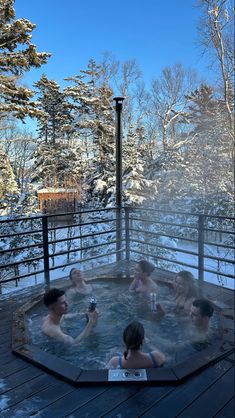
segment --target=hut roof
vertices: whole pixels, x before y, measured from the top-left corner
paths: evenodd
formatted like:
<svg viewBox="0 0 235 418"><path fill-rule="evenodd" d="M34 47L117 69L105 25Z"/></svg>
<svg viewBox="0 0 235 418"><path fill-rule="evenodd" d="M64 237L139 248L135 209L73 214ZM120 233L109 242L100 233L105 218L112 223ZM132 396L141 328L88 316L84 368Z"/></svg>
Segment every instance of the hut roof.
<svg viewBox="0 0 235 418"><path fill-rule="evenodd" d="M47 188L41 189L37 191L38 194L47 193L77 193L78 191L77 189L73 188L56 188L51 187Z"/></svg>

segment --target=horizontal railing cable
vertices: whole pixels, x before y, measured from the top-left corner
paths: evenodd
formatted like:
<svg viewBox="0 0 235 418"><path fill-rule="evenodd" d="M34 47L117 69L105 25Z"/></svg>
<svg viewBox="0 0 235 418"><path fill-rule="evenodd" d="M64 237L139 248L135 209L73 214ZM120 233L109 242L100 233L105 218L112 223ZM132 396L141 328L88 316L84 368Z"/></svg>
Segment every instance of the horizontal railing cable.
<svg viewBox="0 0 235 418"><path fill-rule="evenodd" d="M144 245L153 246L151 247L166 249L171 250L177 252L181 252L183 253L192 255L196 256L200 255L196 252L192 251L190 251L183 249L167 246L162 245L157 243L151 243L144 241L134 239L130 239L131 242L136 242Z"/></svg>
<svg viewBox="0 0 235 418"><path fill-rule="evenodd" d="M152 255L149 253L144 252L136 250L131 250L132 253L135 253L147 256L148 257L153 258L157 260L161 260L169 262L174 264L178 264L189 267L193 268L197 270L199 266L183 262L176 260L169 259L158 255Z"/></svg>
<svg viewBox="0 0 235 418"><path fill-rule="evenodd" d="M49 256L50 258L58 256L75 252L84 251L85 251L96 248L103 246L107 246L113 244L114 244L118 241L116 240L114 240L109 242L93 245L94 246L84 247L79 247L75 249L63 251L56 253L52 254L54 253L49 254ZM121 241L125 241L123 238Z"/></svg>
<svg viewBox="0 0 235 418"><path fill-rule="evenodd" d="M116 231L116 229L111 229L113 230L110 230L94 233L87 234L75 236L76 237L71 237L55 240L48 241L48 244L53 244L66 241L71 241L77 239L82 239L99 235L103 235L113 233L117 232Z"/></svg>

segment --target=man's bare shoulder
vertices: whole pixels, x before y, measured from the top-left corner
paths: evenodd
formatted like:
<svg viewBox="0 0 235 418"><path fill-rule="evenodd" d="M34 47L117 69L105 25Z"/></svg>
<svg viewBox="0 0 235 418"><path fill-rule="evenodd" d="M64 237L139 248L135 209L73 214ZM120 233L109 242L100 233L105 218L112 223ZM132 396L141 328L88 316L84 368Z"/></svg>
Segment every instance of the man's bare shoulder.
<svg viewBox="0 0 235 418"><path fill-rule="evenodd" d="M49 316L48 316L44 318L43 319L42 328L42 332L46 335L57 340L61 342L73 344L74 343L74 339L68 335L64 333L63 332L59 325L55 324L52 323Z"/></svg>

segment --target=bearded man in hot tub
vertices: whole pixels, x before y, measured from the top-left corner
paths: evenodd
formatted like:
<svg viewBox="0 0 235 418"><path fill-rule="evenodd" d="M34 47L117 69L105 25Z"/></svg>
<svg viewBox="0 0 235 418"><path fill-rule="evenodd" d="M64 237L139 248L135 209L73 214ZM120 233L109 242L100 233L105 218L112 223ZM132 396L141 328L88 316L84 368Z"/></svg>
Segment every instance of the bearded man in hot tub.
<svg viewBox="0 0 235 418"><path fill-rule="evenodd" d="M88 321L85 327L81 333L75 338L72 337L64 333L61 327L61 321L63 317L68 311L68 304L63 290L55 288L52 288L45 294L43 299L46 307L48 308L49 312L47 316L43 318L42 328L42 332L46 335L66 344L72 344L76 345L80 343L80 341L88 336L97 322L99 314L96 309L91 312L87 312Z"/></svg>

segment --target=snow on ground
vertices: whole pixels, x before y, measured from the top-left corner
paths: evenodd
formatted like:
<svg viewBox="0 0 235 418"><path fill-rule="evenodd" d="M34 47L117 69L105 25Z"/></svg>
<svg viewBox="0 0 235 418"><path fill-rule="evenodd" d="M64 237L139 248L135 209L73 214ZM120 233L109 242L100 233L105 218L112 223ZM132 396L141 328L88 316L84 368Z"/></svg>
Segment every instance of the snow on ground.
<svg viewBox="0 0 235 418"><path fill-rule="evenodd" d="M10 398L4 395L1 395L0 400L0 411L1 411L7 408L9 400L10 400ZM0 390L1 392L4 388L5 390L6 385L7 384L5 384L3 379L0 379Z"/></svg>
<svg viewBox="0 0 235 418"><path fill-rule="evenodd" d="M212 283L217 285L221 285L227 288L235 290L234 283L235 285L234 279L219 275L208 272L204 272L204 280L207 282ZM222 258L226 258L234 261L234 251L230 250L229 256L226 249L220 248L219 255L217 251L217 247L205 245L204 250L206 255L216 256ZM176 260L180 261L194 265L198 265L198 257L193 255L186 254L179 252L175 253ZM185 250L197 252L198 250L197 244L195 243L186 244L185 241L179 241L177 245L178 248L184 248ZM230 263L221 262L220 271L226 274L234 275L234 265ZM204 268L217 271L217 261L205 257L204 262ZM183 270L187 270L191 272L196 279L198 276L197 270L190 267L183 266L177 265L175 271Z"/></svg>

